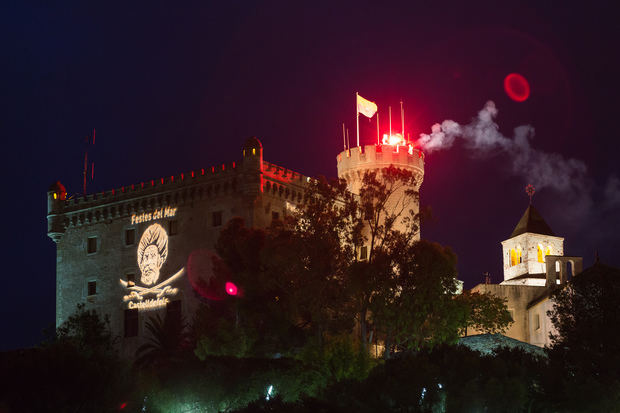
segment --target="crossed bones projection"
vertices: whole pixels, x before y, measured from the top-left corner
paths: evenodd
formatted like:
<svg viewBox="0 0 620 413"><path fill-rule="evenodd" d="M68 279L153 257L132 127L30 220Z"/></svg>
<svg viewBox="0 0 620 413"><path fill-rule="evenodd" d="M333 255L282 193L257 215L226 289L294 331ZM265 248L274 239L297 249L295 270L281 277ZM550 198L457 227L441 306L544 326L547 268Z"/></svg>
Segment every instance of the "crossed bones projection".
<svg viewBox="0 0 620 413"><path fill-rule="evenodd" d="M176 288L172 288L169 284L182 276L184 272L184 268L178 271L178 272L161 283L152 287L129 286L128 282L121 279L119 284L131 291L129 294L123 297L123 301L135 300L142 301L146 295L155 294L157 299L165 295L174 295L179 290Z"/></svg>

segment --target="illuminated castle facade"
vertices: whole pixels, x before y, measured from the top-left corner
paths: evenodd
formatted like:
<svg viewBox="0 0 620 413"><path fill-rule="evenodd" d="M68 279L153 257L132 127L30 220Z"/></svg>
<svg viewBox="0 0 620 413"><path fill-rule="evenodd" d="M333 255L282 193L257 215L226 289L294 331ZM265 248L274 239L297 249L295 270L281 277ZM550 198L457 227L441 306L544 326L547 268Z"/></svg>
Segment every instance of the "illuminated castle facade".
<svg viewBox="0 0 620 413"><path fill-rule="evenodd" d="M266 228L275 219L285 216L301 202L309 177L263 160L263 147L258 139L250 138L243 144L241 161L152 180L67 200L67 192L60 182L53 184L48 190L48 235L57 245L56 275L56 326L61 325L76 309L77 304L84 303L87 307L109 315L113 334L121 337L121 351L131 357L143 341L145 333L144 320L158 312L190 320L199 302L197 273L204 272L205 256L211 255L222 227L233 217L241 217L249 227ZM418 189L423 177L423 154L415 149L397 145L355 147L338 155L338 174L347 180L352 191L357 192L364 172L391 165L415 171ZM411 208L418 211L417 199Z"/></svg>
<svg viewBox="0 0 620 413"><path fill-rule="evenodd" d="M412 172L415 178L415 185L411 187L402 187L388 199L387 209L391 211L407 211L411 209L416 215L419 211L419 200L405 195L406 190L411 189L418 192L423 181L424 173L424 154L402 140L393 145L368 145L351 148L340 153L337 158L338 177L346 180L349 190L355 194L359 194L365 173L375 171L380 176L382 169L391 166ZM396 221L395 229L405 232L402 221ZM419 231L415 238L419 240Z"/></svg>
<svg viewBox="0 0 620 413"><path fill-rule="evenodd" d="M535 208L531 204L526 210L509 238L502 242L504 279L500 284L480 284L473 288L472 292L489 293L504 299L514 321L506 333L509 337L542 347L550 344L549 334L554 329L546 311L552 310L553 303L550 296L554 289L565 285L569 278L582 271L582 257L564 256L564 239L555 235L549 226Z"/></svg>

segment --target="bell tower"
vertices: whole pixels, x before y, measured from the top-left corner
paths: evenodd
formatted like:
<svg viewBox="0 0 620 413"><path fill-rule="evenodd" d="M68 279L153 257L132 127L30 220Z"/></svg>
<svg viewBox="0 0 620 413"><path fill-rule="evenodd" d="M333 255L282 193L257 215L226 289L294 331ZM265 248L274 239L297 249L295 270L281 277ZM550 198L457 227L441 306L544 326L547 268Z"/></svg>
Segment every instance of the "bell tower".
<svg viewBox="0 0 620 413"><path fill-rule="evenodd" d="M530 204L513 231L510 238L502 242L504 277L502 284L545 286L547 268L546 261L546 256L564 256L564 238L556 236L537 210Z"/></svg>

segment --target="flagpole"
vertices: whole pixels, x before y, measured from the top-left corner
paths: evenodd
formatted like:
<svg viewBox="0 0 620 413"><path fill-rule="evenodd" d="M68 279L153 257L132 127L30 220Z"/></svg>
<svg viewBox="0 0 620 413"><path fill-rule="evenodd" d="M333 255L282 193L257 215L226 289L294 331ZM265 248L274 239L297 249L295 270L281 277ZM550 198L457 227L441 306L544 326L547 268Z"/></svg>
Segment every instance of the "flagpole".
<svg viewBox="0 0 620 413"><path fill-rule="evenodd" d="M357 91L356 94L356 116L357 134L357 145L359 148L359 117L358 100L359 100L358 96L359 96Z"/></svg>
<svg viewBox="0 0 620 413"><path fill-rule="evenodd" d="M379 122L379 114L378 109L376 114L377 118L377 145L381 144L380 143L380 139Z"/></svg>
<svg viewBox="0 0 620 413"><path fill-rule="evenodd" d="M401 107L401 114L402 130L402 134L403 140L405 139L404 126L404 113L403 102L401 99L400 103Z"/></svg>
<svg viewBox="0 0 620 413"><path fill-rule="evenodd" d="M343 121L342 125L343 139L343 145L344 149L342 150L346 150L346 141L345 128L345 124Z"/></svg>
<svg viewBox="0 0 620 413"><path fill-rule="evenodd" d="M350 145L349 132L347 128L347 130L347 149L350 150Z"/></svg>
<svg viewBox="0 0 620 413"><path fill-rule="evenodd" d="M389 135L391 138L392 134L392 130L391 113L391 106L387 107L389 108Z"/></svg>

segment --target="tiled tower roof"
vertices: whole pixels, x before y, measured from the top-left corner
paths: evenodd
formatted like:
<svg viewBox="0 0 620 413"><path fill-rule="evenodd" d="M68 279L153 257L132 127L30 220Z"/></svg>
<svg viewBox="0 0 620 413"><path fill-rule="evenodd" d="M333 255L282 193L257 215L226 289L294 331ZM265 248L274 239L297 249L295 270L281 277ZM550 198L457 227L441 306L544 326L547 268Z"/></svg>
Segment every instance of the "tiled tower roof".
<svg viewBox="0 0 620 413"><path fill-rule="evenodd" d="M545 221L537 210L530 204L519 221L511 235L512 238L527 232L532 233L555 236L555 235L549 226Z"/></svg>

